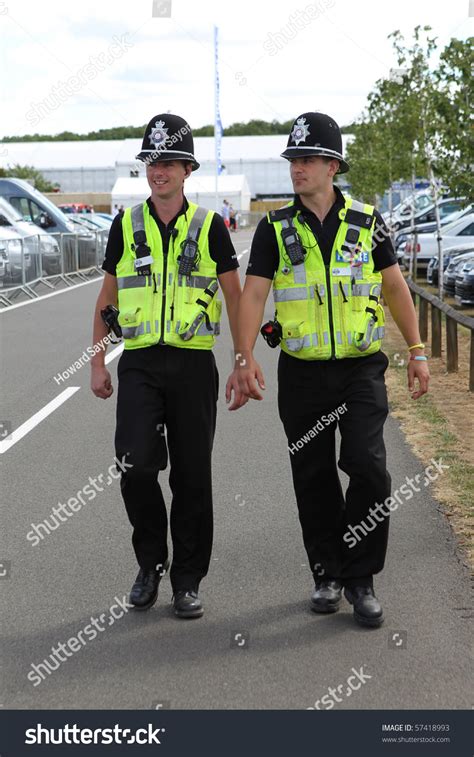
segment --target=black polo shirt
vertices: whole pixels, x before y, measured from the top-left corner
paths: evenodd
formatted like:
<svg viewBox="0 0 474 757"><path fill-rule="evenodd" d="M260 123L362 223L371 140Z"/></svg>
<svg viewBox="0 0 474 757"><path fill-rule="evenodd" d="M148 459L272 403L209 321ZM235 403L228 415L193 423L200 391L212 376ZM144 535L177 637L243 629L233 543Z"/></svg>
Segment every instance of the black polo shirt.
<svg viewBox="0 0 474 757"><path fill-rule="evenodd" d="M209 254L216 264L216 273L221 274L239 267L237 256L232 243L229 232L221 216L215 212L210 226L208 238L209 242ZM116 267L123 254L124 247L122 227L122 220L123 212L114 217L110 230L102 268L109 273L116 276ZM164 251L167 255L171 233L179 216L185 213L189 205L185 197L182 208L168 224L164 224L158 216L150 196L146 201L150 210L150 214L157 224L162 240Z"/></svg>
<svg viewBox="0 0 474 757"><path fill-rule="evenodd" d="M265 216L258 224L252 242L248 265L246 274L260 276L273 280L274 276L279 264L279 249L274 227ZM294 198L295 208L301 212L300 219L306 223L316 237L325 265L330 265L331 252L340 223L338 212L344 205L344 197L338 186L333 186L337 197L322 223L315 214L304 205L297 194ZM380 271L398 262L392 245L387 227L379 212L375 211L375 220L374 237L378 238L372 252L375 271Z"/></svg>

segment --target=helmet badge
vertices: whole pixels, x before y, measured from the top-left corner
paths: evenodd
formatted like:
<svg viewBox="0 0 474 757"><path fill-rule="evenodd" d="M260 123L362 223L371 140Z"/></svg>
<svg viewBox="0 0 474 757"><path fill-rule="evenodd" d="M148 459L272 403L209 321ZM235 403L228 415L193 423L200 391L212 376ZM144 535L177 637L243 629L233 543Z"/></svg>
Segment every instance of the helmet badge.
<svg viewBox="0 0 474 757"><path fill-rule="evenodd" d="M296 122L291 133L291 137L297 147L301 141L305 141L310 132L309 130L309 126L306 122L306 118L302 117L296 120Z"/></svg>
<svg viewBox="0 0 474 757"><path fill-rule="evenodd" d="M165 127L165 122L161 120L155 123L155 127L151 131L149 139L151 143L154 144L155 148L159 147L168 140L168 128Z"/></svg>

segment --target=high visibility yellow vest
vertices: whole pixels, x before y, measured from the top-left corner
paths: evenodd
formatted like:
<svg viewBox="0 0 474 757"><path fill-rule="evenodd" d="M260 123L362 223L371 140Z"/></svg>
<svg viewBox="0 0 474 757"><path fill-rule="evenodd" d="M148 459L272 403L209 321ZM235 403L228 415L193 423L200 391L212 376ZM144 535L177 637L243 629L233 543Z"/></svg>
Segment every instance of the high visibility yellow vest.
<svg viewBox="0 0 474 757"><path fill-rule="evenodd" d="M279 265L273 281L273 290L277 319L282 328L281 347L286 353L305 360L359 357L379 351L384 331L384 311L379 302L382 280L381 272L374 272L372 241L375 221L373 206L360 203L345 195L345 206L339 212L340 224L333 246L330 265L326 266L315 236L306 224L301 221L291 202L287 207L268 213L268 219L274 226L279 248ZM281 231L290 226L296 230L305 249L304 263L292 265L285 248Z"/></svg>
<svg viewBox="0 0 474 757"><path fill-rule="evenodd" d="M116 270L118 293L119 323L122 329L126 350L147 347L158 343L193 349L211 349L220 330L221 303L217 294L218 286L216 264L209 254L208 234L214 213L190 203L185 213L178 217L169 244L168 254L164 256L161 235L146 203L125 210L122 220L124 250ZM194 238L198 235L198 248L197 267L187 277L178 273L182 245L188 237L194 226ZM134 232L141 223L152 260L147 275L140 275L136 266L137 259Z"/></svg>

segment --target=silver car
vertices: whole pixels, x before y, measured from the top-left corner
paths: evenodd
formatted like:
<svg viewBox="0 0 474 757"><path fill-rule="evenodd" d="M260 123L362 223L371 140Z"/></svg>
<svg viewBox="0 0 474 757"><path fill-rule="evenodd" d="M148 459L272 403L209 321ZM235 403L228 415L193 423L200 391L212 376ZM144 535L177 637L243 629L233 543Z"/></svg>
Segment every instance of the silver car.
<svg viewBox="0 0 474 757"><path fill-rule="evenodd" d="M58 243L54 238L31 222L23 219L18 212L4 197L0 197L0 226L6 233L5 239L21 238L23 247L23 263L25 267L25 281L30 281L43 275L51 275L59 273L61 269L61 256ZM12 283L22 282L22 265L21 248L19 252L16 244L9 244L8 251L10 265L9 270L9 278Z"/></svg>

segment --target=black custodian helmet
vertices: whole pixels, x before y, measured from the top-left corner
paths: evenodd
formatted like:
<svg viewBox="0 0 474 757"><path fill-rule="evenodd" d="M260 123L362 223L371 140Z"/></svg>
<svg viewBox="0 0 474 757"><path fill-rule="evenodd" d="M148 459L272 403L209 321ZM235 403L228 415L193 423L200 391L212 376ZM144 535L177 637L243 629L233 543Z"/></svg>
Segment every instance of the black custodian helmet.
<svg viewBox="0 0 474 757"><path fill-rule="evenodd" d="M342 138L339 126L332 118L325 114L317 112L307 112L296 118L289 136L286 150L280 156L287 159L308 156L325 156L337 159L340 164L337 173L344 173L349 170L349 166L343 158L342 151Z"/></svg>
<svg viewBox="0 0 474 757"><path fill-rule="evenodd" d="M142 149L135 158L149 164L163 160L182 160L191 163L193 171L200 167L194 156L194 143L191 129L188 123L179 116L167 113L162 113L152 118L146 128L142 144Z"/></svg>

